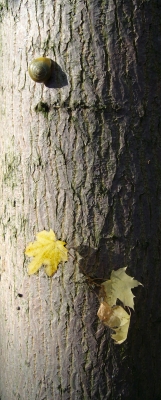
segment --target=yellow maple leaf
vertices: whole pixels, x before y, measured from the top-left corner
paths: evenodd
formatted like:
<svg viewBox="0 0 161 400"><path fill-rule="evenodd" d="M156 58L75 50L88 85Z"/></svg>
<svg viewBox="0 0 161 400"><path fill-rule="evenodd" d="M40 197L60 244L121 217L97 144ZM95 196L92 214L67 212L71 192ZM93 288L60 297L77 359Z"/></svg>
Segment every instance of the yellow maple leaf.
<svg viewBox="0 0 161 400"><path fill-rule="evenodd" d="M28 274L30 275L36 273L43 263L46 266L45 271L48 276L52 276L57 270L58 264L63 261L67 261L68 257L67 254L68 250L64 247L66 243L62 241L56 239L56 235L51 228L49 232L45 230L40 232L36 234L37 241L31 243L26 247L25 254L30 257L34 257L32 261L28 264Z"/></svg>
<svg viewBox="0 0 161 400"><path fill-rule="evenodd" d="M130 315L120 306L116 306L110 307L110 305L104 301L104 302L101 303L97 314L99 318L104 324L112 329L115 333L110 336L115 340L116 344L120 344L122 343L126 340L128 332L130 321Z"/></svg>
<svg viewBox="0 0 161 400"><path fill-rule="evenodd" d="M132 308L133 310L134 308L134 302L133 300L135 296L133 294L131 290L133 288L139 286L137 285L142 285L141 283L136 280L132 277L126 274L125 270L126 271L127 267L123 268L121 268L116 271L112 271L111 275L110 280L105 281L102 285L103 285L106 295L106 299L107 303L111 306L115 305L118 298L125 306Z"/></svg>

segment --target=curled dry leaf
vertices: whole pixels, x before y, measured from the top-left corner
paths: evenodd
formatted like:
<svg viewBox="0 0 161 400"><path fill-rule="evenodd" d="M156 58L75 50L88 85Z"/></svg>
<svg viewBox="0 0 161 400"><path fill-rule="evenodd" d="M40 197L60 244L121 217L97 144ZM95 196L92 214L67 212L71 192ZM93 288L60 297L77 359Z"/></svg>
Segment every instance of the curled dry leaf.
<svg viewBox="0 0 161 400"><path fill-rule="evenodd" d="M45 271L48 276L52 276L56 271L59 263L63 261L67 261L68 257L67 254L68 250L64 247L66 243L57 239L55 234L51 228L49 232L44 230L36 234L37 241L31 243L26 247L25 254L30 257L34 257L32 261L28 264L28 274L30 275L36 273L43 263L46 266Z"/></svg>
<svg viewBox="0 0 161 400"><path fill-rule="evenodd" d="M106 301L101 302L100 307L97 314L99 318L104 324L112 329L115 333L111 335L117 344L121 344L126 340L128 332L130 321L130 315L125 311L123 307L115 305L118 298L123 304L123 305L134 309L134 296L131 289L139 285L143 285L132 277L126 274L126 268L121 268L116 271L112 271L110 279L104 282L100 291L100 298L104 297L102 298Z"/></svg>
<svg viewBox="0 0 161 400"><path fill-rule="evenodd" d="M99 309L97 314L99 318L105 325L109 327L116 332L110 336L115 340L115 341L118 345L122 343L126 340L128 332L130 321L130 315L120 306L116 306L110 307L106 302L102 302L100 305Z"/></svg>

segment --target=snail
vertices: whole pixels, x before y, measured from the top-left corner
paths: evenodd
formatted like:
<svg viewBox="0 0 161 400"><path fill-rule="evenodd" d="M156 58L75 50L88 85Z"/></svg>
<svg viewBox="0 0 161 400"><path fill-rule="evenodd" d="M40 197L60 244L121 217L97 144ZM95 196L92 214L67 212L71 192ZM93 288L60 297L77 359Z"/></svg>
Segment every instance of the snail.
<svg viewBox="0 0 161 400"><path fill-rule="evenodd" d="M28 71L31 78L33 80L40 83L45 82L50 78L51 74L51 68L52 62L50 58L42 57L40 57L33 60L30 65Z"/></svg>

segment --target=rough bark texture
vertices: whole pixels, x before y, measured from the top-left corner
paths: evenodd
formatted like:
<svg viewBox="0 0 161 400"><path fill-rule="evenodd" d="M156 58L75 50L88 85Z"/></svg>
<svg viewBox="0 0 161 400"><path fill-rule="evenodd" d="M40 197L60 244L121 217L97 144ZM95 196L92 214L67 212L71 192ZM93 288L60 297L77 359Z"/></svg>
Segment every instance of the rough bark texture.
<svg viewBox="0 0 161 400"><path fill-rule="evenodd" d="M1 157L0 198L1 222L0 226L1 248L0 317L0 400L78 400L161 399L161 377L160 373L161 353L160 339L161 269L160 245L161 241L160 217L161 203L161 139L160 120L161 98L161 24L161 1L139 0L57 0L39 1L14 0L1 3L1 17L0 32L1 44L0 111L1 115L0 134ZM137 289L136 310L132 315L131 327L127 341L121 346L114 345L110 338L110 333L97 319L98 300L79 268L84 269L88 275L99 278L109 278L111 270L128 265L128 272L145 285ZM61 265L53 278L47 278L42 267L38 275L28 277L24 250L27 243L34 240L36 232L51 228L56 232L58 238L66 241L70 250L69 262ZM33 58L42 55L50 57L54 63L54 75L47 85L35 84L30 79L27 71L28 65Z"/></svg>

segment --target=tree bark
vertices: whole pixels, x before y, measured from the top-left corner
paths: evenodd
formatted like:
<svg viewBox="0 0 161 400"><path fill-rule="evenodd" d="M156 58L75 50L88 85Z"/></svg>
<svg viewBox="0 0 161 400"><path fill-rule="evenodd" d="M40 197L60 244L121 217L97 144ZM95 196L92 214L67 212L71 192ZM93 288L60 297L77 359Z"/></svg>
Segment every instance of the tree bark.
<svg viewBox="0 0 161 400"><path fill-rule="evenodd" d="M40 1L11 0L1 2L0 45L1 56L0 101L1 124L0 131L1 155L0 159L1 173L0 177L1 219L0 229L1 245L0 321L0 400L81 400L160 399L161 387L160 371L161 353L160 347L161 261L160 249L161 235L160 223L161 217L161 133L160 128L161 86L160 82L161 58L160 46L161 36L161 1L120 0ZM128 265L127 272L143 283L144 287L136 289L135 310L131 317L131 326L127 341L117 347L110 338L111 332L98 321L97 312L99 302L95 290L86 276L96 279L109 279L111 271ZM69 252L69 262L59 266L57 273L51 278L46 277L43 266L38 274L29 277L27 273L28 258L24 255L26 245L35 239L36 231L53 229L59 239L66 241ZM33 83L28 74L28 66L32 59L40 56L47 56L53 60L53 75L47 84Z"/></svg>

